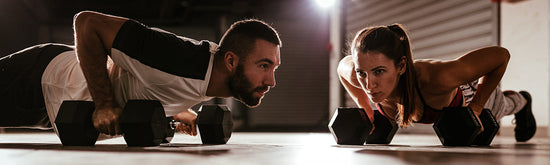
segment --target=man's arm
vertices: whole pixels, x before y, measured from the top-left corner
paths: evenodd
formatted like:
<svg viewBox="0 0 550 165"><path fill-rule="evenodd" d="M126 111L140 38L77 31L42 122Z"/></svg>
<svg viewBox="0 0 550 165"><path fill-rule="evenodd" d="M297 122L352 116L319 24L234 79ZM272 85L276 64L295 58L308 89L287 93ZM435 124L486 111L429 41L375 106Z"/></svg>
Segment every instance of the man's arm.
<svg viewBox="0 0 550 165"><path fill-rule="evenodd" d="M115 37L121 27L128 19L89 11L84 11L75 15L74 20L74 24L76 51L83 73L87 81L88 87L96 108L92 119L95 127L101 132L112 135L120 133L118 126L118 121L122 110L115 101L111 84L108 76L107 65L107 57L110 52Z"/></svg>

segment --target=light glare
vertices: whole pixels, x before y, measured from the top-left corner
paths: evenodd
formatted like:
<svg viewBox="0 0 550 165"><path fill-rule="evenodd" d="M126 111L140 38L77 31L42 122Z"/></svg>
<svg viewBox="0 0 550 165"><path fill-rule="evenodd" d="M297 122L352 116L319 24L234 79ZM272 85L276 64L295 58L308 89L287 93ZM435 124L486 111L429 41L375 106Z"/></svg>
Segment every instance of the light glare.
<svg viewBox="0 0 550 165"><path fill-rule="evenodd" d="M335 0L315 0L316 3L322 8L328 8L333 5Z"/></svg>

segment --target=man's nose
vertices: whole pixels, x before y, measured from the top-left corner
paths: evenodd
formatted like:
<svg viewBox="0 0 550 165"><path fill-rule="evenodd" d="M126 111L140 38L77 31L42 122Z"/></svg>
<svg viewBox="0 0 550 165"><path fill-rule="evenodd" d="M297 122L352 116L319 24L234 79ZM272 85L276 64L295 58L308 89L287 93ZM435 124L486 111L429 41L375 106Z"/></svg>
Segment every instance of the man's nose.
<svg viewBox="0 0 550 165"><path fill-rule="evenodd" d="M273 87L277 84L276 83L274 72L272 72L272 73L268 75L264 82L264 84L269 86Z"/></svg>

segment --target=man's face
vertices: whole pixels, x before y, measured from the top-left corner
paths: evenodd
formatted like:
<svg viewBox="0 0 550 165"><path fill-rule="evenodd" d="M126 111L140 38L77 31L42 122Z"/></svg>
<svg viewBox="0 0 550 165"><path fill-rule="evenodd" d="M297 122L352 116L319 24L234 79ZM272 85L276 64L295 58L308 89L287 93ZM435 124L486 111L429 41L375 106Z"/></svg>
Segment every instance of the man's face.
<svg viewBox="0 0 550 165"><path fill-rule="evenodd" d="M255 47L245 59L240 59L234 75L229 79L229 86L233 95L233 97L250 107L255 107L259 105L264 95L268 92L270 88L275 86L276 84L274 73L280 64L280 55L279 46L264 40L258 39L255 44Z"/></svg>

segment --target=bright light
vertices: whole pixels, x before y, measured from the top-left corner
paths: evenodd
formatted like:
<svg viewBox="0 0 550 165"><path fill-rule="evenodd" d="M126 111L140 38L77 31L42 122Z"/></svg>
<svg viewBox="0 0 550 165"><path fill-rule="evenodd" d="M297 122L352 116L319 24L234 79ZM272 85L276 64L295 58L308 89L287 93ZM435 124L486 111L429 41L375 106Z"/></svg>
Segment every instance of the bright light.
<svg viewBox="0 0 550 165"><path fill-rule="evenodd" d="M334 4L335 0L315 0L316 3L322 8L328 8L332 6Z"/></svg>

